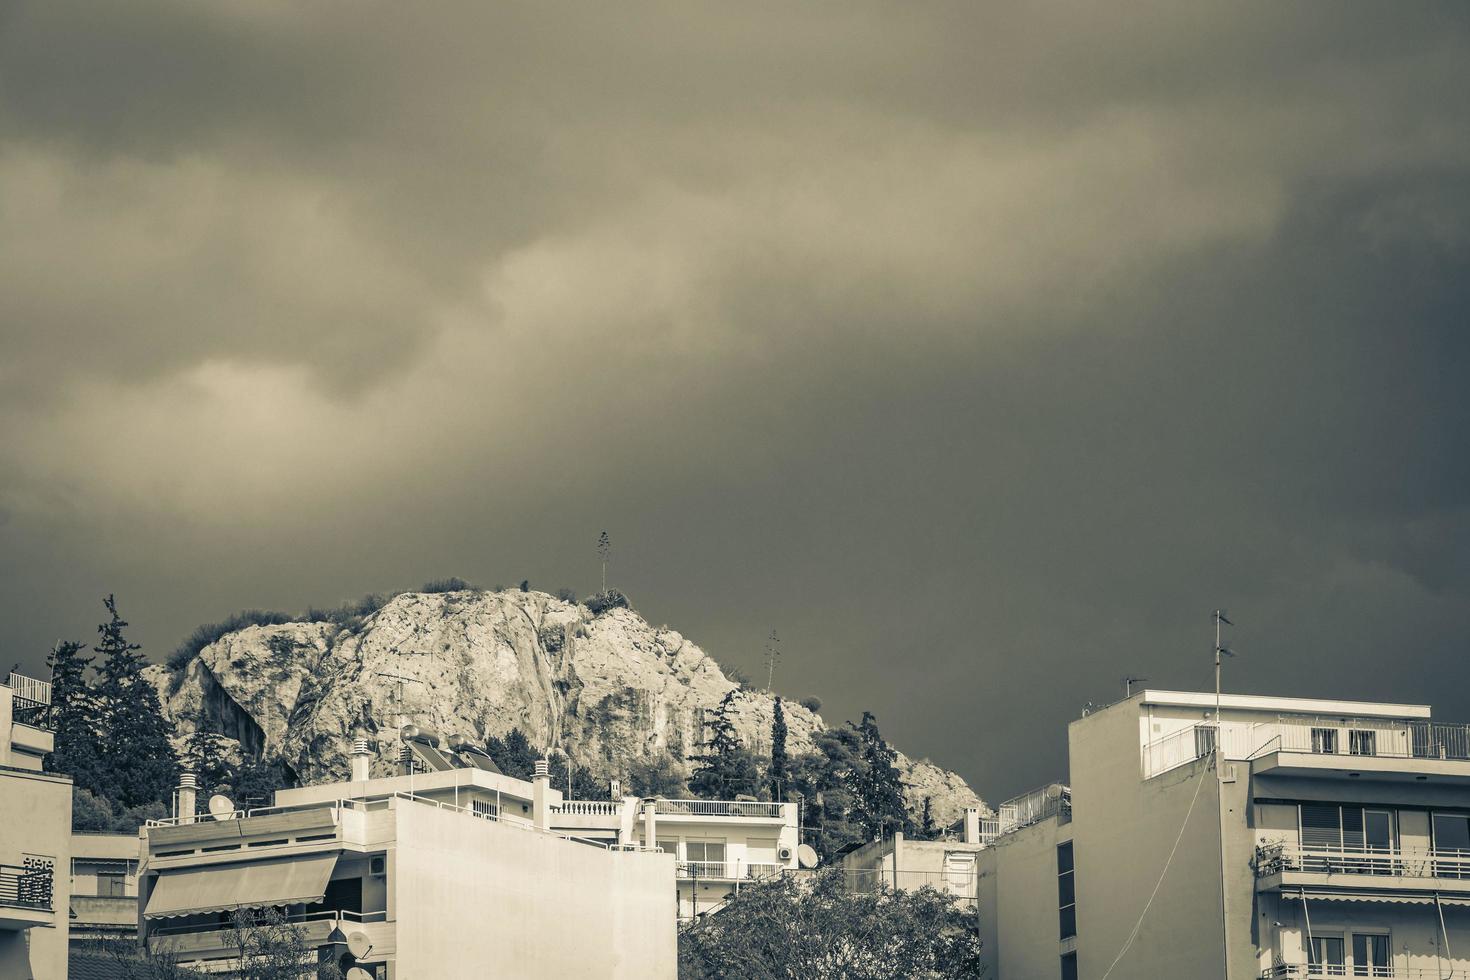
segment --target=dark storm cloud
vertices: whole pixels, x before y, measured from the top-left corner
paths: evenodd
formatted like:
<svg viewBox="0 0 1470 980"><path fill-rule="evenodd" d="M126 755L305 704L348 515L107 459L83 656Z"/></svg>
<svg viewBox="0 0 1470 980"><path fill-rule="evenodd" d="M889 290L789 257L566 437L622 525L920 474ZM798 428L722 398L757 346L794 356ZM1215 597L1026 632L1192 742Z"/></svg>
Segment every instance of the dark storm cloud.
<svg viewBox="0 0 1470 980"><path fill-rule="evenodd" d="M1470 586L1470 465L1464 452L1470 200L1467 15L1446 5L1031 6L860 4L756 7L352 4L9 4L0 10L0 481L0 602L8 648L30 663L56 635L85 635L101 592L117 590L155 655L197 623L249 605L292 607L457 572L481 581L590 586L595 532L613 529L617 577L647 613L748 668L773 624L785 638L788 693L821 693L835 716L872 707L902 746L959 769L994 796L1060 769L1063 724L1084 702L1110 700L1127 671L1176 687L1208 684L1208 611L1222 601L1237 608L1240 689L1435 700L1445 713L1470 712L1459 667Z"/></svg>

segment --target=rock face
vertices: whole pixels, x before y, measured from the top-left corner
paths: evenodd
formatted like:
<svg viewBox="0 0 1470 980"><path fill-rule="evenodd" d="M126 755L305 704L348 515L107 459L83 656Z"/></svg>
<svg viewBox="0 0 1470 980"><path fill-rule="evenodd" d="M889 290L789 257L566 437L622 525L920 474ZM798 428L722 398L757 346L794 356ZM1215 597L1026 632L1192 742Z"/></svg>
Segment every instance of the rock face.
<svg viewBox="0 0 1470 980"><path fill-rule="evenodd" d="M447 736L456 732L477 741L520 728L535 745L564 747L580 765L604 777L617 776L635 762L668 752L689 771L689 756L700 749L703 709L713 709L735 685L712 659L674 630L653 628L634 612L620 608L597 614L542 592L461 592L397 595L355 630L322 621L250 627L222 636L176 672L152 667L166 712L184 732L201 716L207 728L234 738L246 749L283 762L306 783L346 777L353 735L379 735L378 772L393 765L396 728L410 722ZM979 800L959 776L928 763L898 757L908 803L916 815L928 795L936 822L947 823ZM744 743L755 751L768 751L774 699L762 692L741 692L735 724ZM825 727L820 716L793 702L784 702L790 755L812 751L812 733Z"/></svg>

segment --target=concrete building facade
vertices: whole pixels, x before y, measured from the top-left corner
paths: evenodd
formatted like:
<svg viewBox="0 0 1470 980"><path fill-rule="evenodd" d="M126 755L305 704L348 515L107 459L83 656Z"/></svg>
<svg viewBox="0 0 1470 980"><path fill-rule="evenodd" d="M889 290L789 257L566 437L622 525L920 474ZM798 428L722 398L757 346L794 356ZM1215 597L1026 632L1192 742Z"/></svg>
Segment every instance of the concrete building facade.
<svg viewBox="0 0 1470 980"><path fill-rule="evenodd" d="M70 884L70 941L74 952L79 943L102 939L136 940L138 912L138 869L140 857L139 834L72 833L71 840Z"/></svg>
<svg viewBox="0 0 1470 980"><path fill-rule="evenodd" d="M989 963L996 977L1229 978L1336 976L1439 978L1470 972L1470 727L1433 722L1428 706L1230 695L1207 694L1146 691L1073 722L1069 729L1071 820L1043 820L999 838L981 855L980 914Z"/></svg>
<svg viewBox="0 0 1470 980"><path fill-rule="evenodd" d="M42 772L42 759L53 749L53 737L45 721L50 702L50 684L12 673L0 688L0 976L10 980L65 980L68 967L70 830L72 789L70 779Z"/></svg>
<svg viewBox="0 0 1470 980"><path fill-rule="evenodd" d="M145 827L140 875L139 935L150 949L168 949L184 962L206 970L225 968L232 959L230 917L238 907L277 908L304 931L309 947L339 955L329 941L344 936L366 952L351 963L379 980L484 975L638 977L674 977L676 956L674 857L629 844L580 838L549 828L550 806L561 801L544 774L529 783L478 766L369 779L366 752L355 758L352 781L278 792L275 806L196 817L189 791L181 792L181 816Z"/></svg>

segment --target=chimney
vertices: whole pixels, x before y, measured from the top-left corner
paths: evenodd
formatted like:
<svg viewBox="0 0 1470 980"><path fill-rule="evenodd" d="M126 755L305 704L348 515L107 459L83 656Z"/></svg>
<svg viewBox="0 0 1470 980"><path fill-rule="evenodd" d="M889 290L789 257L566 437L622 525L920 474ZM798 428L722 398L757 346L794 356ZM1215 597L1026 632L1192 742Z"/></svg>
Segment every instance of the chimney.
<svg viewBox="0 0 1470 980"><path fill-rule="evenodd" d="M364 782L370 779L371 765L373 755L369 747L368 739L359 737L353 740L351 756L351 782Z"/></svg>
<svg viewBox="0 0 1470 980"><path fill-rule="evenodd" d="M643 803L642 813L644 828L644 846L651 849L657 846L656 802L652 800L648 800Z"/></svg>
<svg viewBox="0 0 1470 980"><path fill-rule="evenodd" d="M609 799L615 801L622 798L622 790L621 781L617 779L610 780L610 788Z"/></svg>
<svg viewBox="0 0 1470 980"><path fill-rule="evenodd" d="M963 841L969 844L981 844L980 829L981 824L980 815L980 808L975 806L964 808Z"/></svg>
<svg viewBox="0 0 1470 980"><path fill-rule="evenodd" d="M544 830L549 830L549 804L550 778L548 761L544 759L534 761L533 788L533 820L537 828Z"/></svg>
<svg viewBox="0 0 1470 980"><path fill-rule="evenodd" d="M197 813L197 779L193 772L184 769L180 775L176 796L176 815L181 823L192 823Z"/></svg>

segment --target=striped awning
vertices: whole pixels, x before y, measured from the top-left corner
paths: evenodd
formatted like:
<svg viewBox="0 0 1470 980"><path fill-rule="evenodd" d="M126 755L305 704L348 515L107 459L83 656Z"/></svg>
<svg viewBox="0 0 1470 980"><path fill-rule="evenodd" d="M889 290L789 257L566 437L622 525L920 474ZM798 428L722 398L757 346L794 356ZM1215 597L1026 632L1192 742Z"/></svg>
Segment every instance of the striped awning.
<svg viewBox="0 0 1470 980"><path fill-rule="evenodd" d="M144 913L149 918L174 917L239 908L256 908L322 901L338 855L335 851L237 864L223 864L162 873L154 887Z"/></svg>
<svg viewBox="0 0 1470 980"><path fill-rule="evenodd" d="M1364 903L1410 905L1435 905L1435 895L1421 893L1314 890L1284 890L1281 894L1283 899L1320 901L1346 903ZM1470 907L1470 895L1439 895L1439 904L1446 906Z"/></svg>

